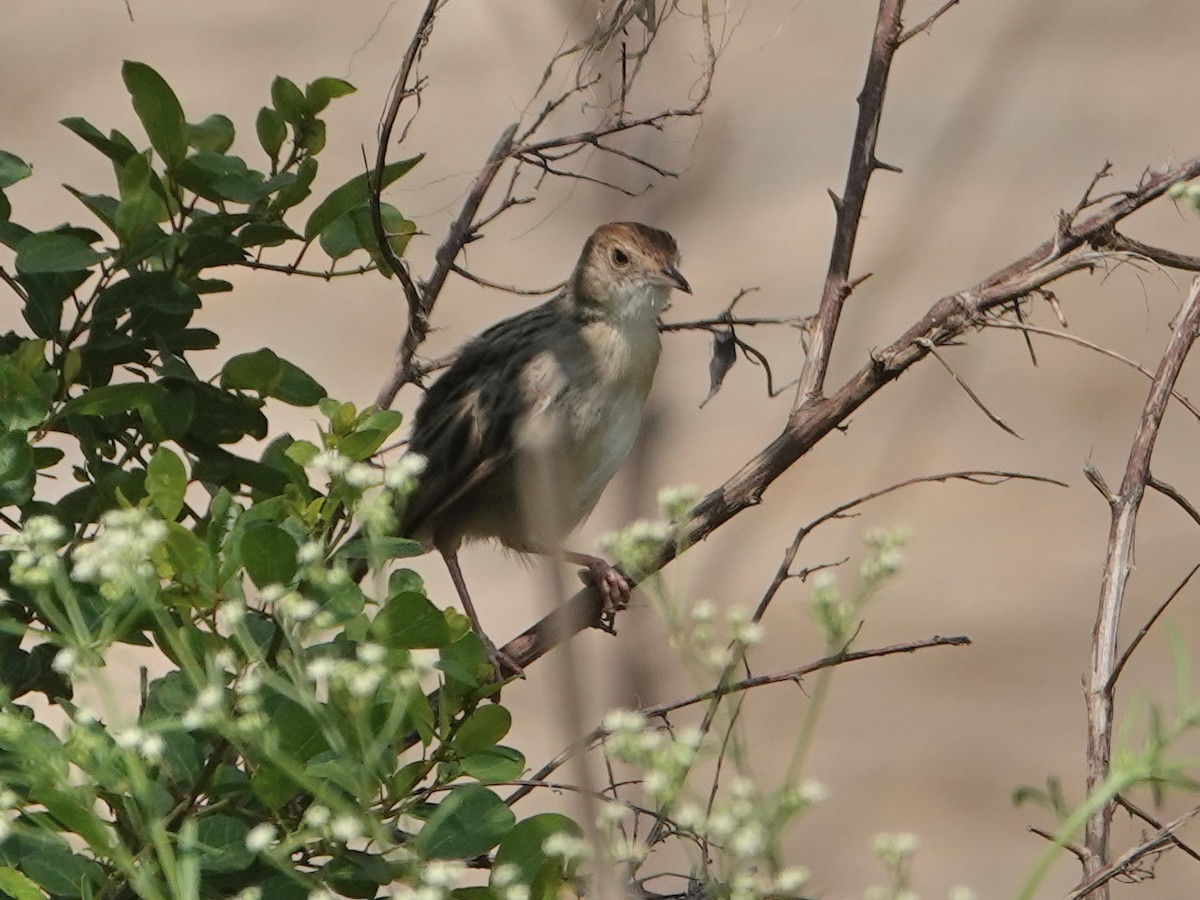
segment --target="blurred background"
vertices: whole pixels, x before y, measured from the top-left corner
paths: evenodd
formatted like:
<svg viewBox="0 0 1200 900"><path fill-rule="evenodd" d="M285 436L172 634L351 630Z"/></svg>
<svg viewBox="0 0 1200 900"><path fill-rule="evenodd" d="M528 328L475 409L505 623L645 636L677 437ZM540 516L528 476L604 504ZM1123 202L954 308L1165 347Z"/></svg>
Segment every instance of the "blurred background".
<svg viewBox="0 0 1200 900"><path fill-rule="evenodd" d="M1011 804L1012 789L1060 775L1071 803L1082 801L1085 731L1082 694L1109 521L1107 507L1081 473L1088 461L1117 486L1148 384L1136 371L1062 341L1035 337L1036 368L1018 332L986 331L943 354L1021 440L997 430L933 360L882 392L779 480L763 499L667 570L663 588L681 601L754 606L797 528L839 503L911 476L961 469L1009 469L1061 479L1070 485L919 485L886 497L806 541L796 567L853 558L838 577L851 587L865 529L906 524L914 533L903 572L869 608L860 648L941 635L968 634L974 644L864 662L838 670L804 774L824 782L832 796L789 834L787 862L812 869L811 894L852 898L883 877L869 847L877 832L914 832L921 840L912 887L927 898L964 883L983 897L1012 896L1046 846L1026 826L1055 827L1048 813ZM1200 14L1193 0L967 0L899 51L888 90L878 154L905 174L876 174L851 275L873 273L847 304L828 381L831 390L945 294L967 288L1053 235L1058 210L1072 208L1105 160L1114 170L1097 192L1133 187L1144 170L1200 153L1195 61ZM587 183L553 184L538 202L510 213L466 252L470 269L497 282L545 287L567 276L585 236L602 221L637 218L675 234L695 297L678 297L668 321L718 314L741 287L759 287L738 309L744 315L803 315L816 311L834 223L827 188L841 192L876 6L868 0L760 0L727 12L727 40L705 116L638 137L637 150L680 173L633 198ZM122 58L155 66L176 90L192 122L218 110L232 117L242 136L234 149L253 157L253 119L277 73L302 84L324 74L348 78L360 91L332 105L317 197L359 172L421 3L297 0L171 4L104 2L41 0L7 3L0 43L0 145L34 165L35 177L9 191L15 218L34 228L90 218L60 184L101 192L113 187L107 161L56 123L68 115L140 136L119 72ZM428 271L434 249L497 135L525 107L550 56L594 21L593 3L456 0L445 7L420 69L428 81L421 111L392 160L423 151L427 159L386 196L423 230L408 251L418 273ZM665 486L717 487L782 429L794 392L768 399L761 370L741 360L707 407L709 337L692 332L668 338L643 441L575 542L581 549L633 517L656 515L655 492ZM230 355L268 345L312 374L336 397L365 405L375 397L405 326L399 286L376 275L327 281L231 270L235 292L209 298L197 321L224 336L209 372ZM651 606L642 600L619 620L620 635L583 634L569 648L584 678L569 692L553 655L504 693L520 730L509 738L537 766L571 740L562 703L580 703L589 728L613 705L643 706L695 691ZM1154 367L1188 279L1125 264L1054 285L1072 332ZM1150 493L1144 505L1123 630L1128 637L1200 558L1200 532L1175 506ZM1200 587L1178 597L1122 675L1123 742L1136 749L1150 703L1175 704L1168 630L1200 654ZM548 604L545 571L483 545L463 556L488 631L501 643L528 626ZM755 775L769 788L782 779L807 693L786 684L753 692L742 713ZM822 655L805 585L791 581L775 600L752 668L761 673L794 667ZM431 356L533 302L451 278L436 312ZM696 75L695 19L675 17L642 88L675 104ZM1172 407L1153 462L1155 475L1200 500L1194 421ZM1199 252L1200 217L1164 201L1126 222L1126 234L1187 253ZM1115 896L1194 897L1198 863L1177 852L1163 858L1151 884L1115 886ZM796 330L741 332L769 356L779 382L797 377L803 357ZM454 597L440 558L414 561L439 603ZM271 422L301 438L316 435L312 413L278 407ZM597 159L591 171L640 189L648 173ZM1075 884L1078 866L1064 853L1043 890L1048 897ZM1118 813L1114 852L1138 841L1143 829ZM0 302L0 331L20 326L13 298ZM917 23L941 3L913 0L907 20ZM1200 393L1195 361L1178 385L1185 396ZM1169 820L1189 805L1182 796L1158 815ZM1177 759L1196 759L1195 740L1177 747ZM419 394L409 387L396 405L410 411ZM1034 323L1055 326L1050 310L1037 308Z"/></svg>

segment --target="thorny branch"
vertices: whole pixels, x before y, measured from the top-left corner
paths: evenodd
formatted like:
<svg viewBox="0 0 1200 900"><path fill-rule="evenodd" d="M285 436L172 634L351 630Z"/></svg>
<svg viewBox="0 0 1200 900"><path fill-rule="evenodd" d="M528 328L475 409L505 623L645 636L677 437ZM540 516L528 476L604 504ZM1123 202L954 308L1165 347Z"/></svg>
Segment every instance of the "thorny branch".
<svg viewBox="0 0 1200 900"><path fill-rule="evenodd" d="M504 130L483 163L435 255L434 265L426 280L414 281L406 264L393 253L386 239L380 208L383 172L396 119L403 103L411 97L419 109L423 82L414 71L429 41L438 14L450 0L429 0L407 48L381 123L371 193L373 227L383 258L403 287L408 309L408 323L394 362L376 397L377 406L389 407L403 385L418 382L429 369L418 362L415 355L428 334L432 312L451 272L483 285L500 287L469 273L457 262L465 245L483 237L482 230L509 209L530 202L533 197L517 195L518 184L526 171L533 173L532 191L548 176L595 182L628 193L639 193L585 172L590 150L607 154L659 179L675 175L665 166L606 141L640 129L662 130L669 122L699 115L709 95L722 42L714 40L707 0L701 0L700 33L704 51L699 75L689 103L631 116L627 114L644 56L668 18L677 11L674 3L663 4L657 16L644 13L653 7L622 0L581 41L554 54L522 118ZM630 64L623 40L616 84L608 84L609 102L587 106L593 120L589 128L554 135L551 126L571 98L597 96L612 78L599 64L599 56L615 49L617 36L640 27L646 38ZM573 58L577 60L576 78L557 94L548 88L559 62ZM502 198L491 212L480 215L480 207L502 169L510 172ZM529 112L537 102L539 112Z"/></svg>
<svg viewBox="0 0 1200 900"><path fill-rule="evenodd" d="M652 570L659 569L743 511L759 504L769 486L828 434L843 425L849 416L880 390L928 355L922 341L942 345L985 323L987 312L1011 303L1075 271L1092 268L1097 258L1083 249L1123 219L1164 194L1173 183L1200 177L1200 156L1145 177L1139 187L1043 242L1024 256L987 277L976 287L943 297L893 343L875 353L839 388L827 397L810 397L792 412L780 435L698 503L674 539L663 542ZM525 667L573 634L600 622L601 598L587 588L577 593L560 609L543 618L506 645L503 650Z"/></svg>
<svg viewBox="0 0 1200 900"><path fill-rule="evenodd" d="M1107 895L1107 882L1127 871L1136 863L1149 854L1158 852L1169 844L1177 843L1173 837L1176 832L1200 813L1200 806L1194 806L1182 815L1163 826L1139 844L1129 850L1111 864L1097 869L1067 896L1067 900L1080 900L1102 890Z"/></svg>
<svg viewBox="0 0 1200 900"><path fill-rule="evenodd" d="M1087 789L1090 796L1100 790L1109 776L1112 743L1118 628L1127 580L1132 567L1132 552L1138 511L1150 476L1150 462L1158 432L1175 382L1200 328L1200 275L1193 282L1189 295L1156 373L1134 438L1120 489L1112 501L1111 524L1092 645L1092 658L1085 694L1088 724L1087 767ZM1085 877L1104 898L1108 895L1099 876L1107 870L1110 827L1114 804L1110 801L1101 805L1088 819L1085 830Z"/></svg>
<svg viewBox="0 0 1200 900"><path fill-rule="evenodd" d="M831 192L836 214L836 226L824 288L800 382L796 406L821 396L842 309L853 289L849 273L870 179L875 170L882 168L895 169L880 162L875 154L886 88L892 60L900 41L903 0L881 0L865 81L858 99L859 113L843 195L839 197Z"/></svg>

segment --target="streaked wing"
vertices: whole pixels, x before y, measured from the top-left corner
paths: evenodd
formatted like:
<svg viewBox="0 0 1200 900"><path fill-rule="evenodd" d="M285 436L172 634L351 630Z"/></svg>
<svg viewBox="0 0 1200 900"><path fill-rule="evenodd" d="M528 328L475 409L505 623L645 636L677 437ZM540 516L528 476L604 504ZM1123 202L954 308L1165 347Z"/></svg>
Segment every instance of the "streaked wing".
<svg viewBox="0 0 1200 900"><path fill-rule="evenodd" d="M521 373L557 329L570 324L553 306L554 299L494 326L463 347L457 360L430 388L417 411L408 449L427 457L427 466L404 511L401 533L408 537L435 526L438 515L469 495L486 489L490 481L506 473L513 462L515 441L514 430L522 411L520 384Z"/></svg>

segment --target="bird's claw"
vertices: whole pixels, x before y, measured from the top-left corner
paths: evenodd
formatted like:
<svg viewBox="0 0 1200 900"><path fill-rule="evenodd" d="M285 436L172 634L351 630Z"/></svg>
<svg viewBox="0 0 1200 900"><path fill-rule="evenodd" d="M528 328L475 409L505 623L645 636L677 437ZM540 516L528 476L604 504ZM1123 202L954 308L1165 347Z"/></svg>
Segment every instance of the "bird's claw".
<svg viewBox="0 0 1200 900"><path fill-rule="evenodd" d="M601 615L601 625L606 631L615 632L614 624L616 613L626 608L630 602L632 586L628 578L621 570L602 559L597 558L588 562L585 568L579 571L582 580L595 586L601 597L602 602Z"/></svg>
<svg viewBox="0 0 1200 900"><path fill-rule="evenodd" d="M488 658L493 668L493 678L496 683L501 683L514 676L525 678L524 668L513 658L495 645L490 638L483 636L483 641Z"/></svg>

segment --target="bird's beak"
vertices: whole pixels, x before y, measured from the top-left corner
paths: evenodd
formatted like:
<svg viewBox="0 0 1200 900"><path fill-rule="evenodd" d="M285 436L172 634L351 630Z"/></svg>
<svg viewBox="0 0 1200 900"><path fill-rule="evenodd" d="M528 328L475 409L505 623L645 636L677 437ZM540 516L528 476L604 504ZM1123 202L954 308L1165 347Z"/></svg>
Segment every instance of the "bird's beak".
<svg viewBox="0 0 1200 900"><path fill-rule="evenodd" d="M687 280L678 270L674 265L667 265L662 271L672 286L677 288L691 295L692 290Z"/></svg>

